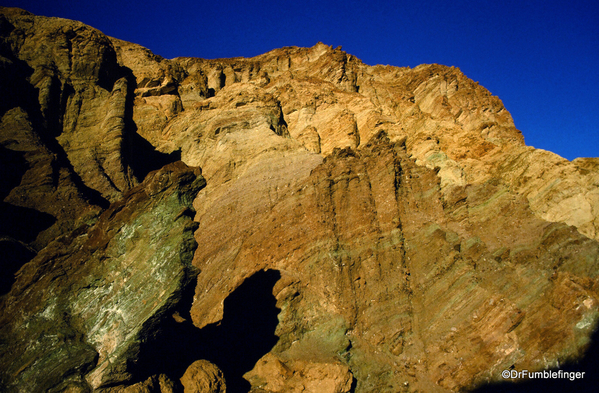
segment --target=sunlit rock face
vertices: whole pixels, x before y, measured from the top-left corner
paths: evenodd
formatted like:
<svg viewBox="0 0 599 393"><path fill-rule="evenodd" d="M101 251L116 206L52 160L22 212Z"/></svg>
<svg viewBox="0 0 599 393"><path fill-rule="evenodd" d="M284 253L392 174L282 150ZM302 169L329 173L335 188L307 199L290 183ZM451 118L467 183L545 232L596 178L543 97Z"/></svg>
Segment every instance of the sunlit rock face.
<svg viewBox="0 0 599 393"><path fill-rule="evenodd" d="M546 370L583 356L596 325L599 306L599 158L569 160L528 146L499 99L452 67L424 64L413 69L368 65L340 50L319 43L311 48L284 47L256 57L212 60L193 58L164 59L139 46L110 37L78 22L34 16L19 9L0 9L0 247L4 252L0 324L0 390L12 392L303 392L335 392L464 391L500 381L504 369Z"/></svg>

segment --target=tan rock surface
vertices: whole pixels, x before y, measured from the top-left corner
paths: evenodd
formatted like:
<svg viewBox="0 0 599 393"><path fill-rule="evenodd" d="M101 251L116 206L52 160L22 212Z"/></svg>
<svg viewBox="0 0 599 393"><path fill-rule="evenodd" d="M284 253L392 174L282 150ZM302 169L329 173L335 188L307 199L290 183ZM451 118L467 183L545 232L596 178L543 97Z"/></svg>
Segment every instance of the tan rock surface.
<svg viewBox="0 0 599 393"><path fill-rule="evenodd" d="M127 386L120 386L98 389L99 392L104 393L175 393L179 391L173 382L165 374L160 374L148 378L147 380ZM86 390L80 390L84 392Z"/></svg>
<svg viewBox="0 0 599 393"><path fill-rule="evenodd" d="M94 218L144 178L149 171L180 157L187 165L201 167L207 185L193 195L196 249L192 263L200 272L190 304L178 300L175 322L156 322L147 336L159 341L161 330L172 329L171 336L190 341L185 368L202 356L202 340L224 323L226 301L250 278L267 269L281 275L272 292L278 309L277 344L244 374L254 393L293 391L335 392L464 391L500 378L502 369L544 370L583 355L599 316L599 158L581 158L570 162L554 154L528 147L499 99L455 68L432 64L409 68L365 65L354 56L320 43L311 48L284 47L250 59L162 58L137 45L111 38L77 22L33 16L17 9L1 9L3 81L0 136L3 171L16 173L2 192L4 209L14 213L18 206L51 215L51 219L32 234L10 240L42 248L61 235ZM100 340L96 330L72 332L68 321L59 326L80 348L81 366L66 364L64 369L75 370L73 382L91 390L112 379L126 389L156 389L157 369L148 375L128 365L142 362L118 340ZM8 296L3 313L25 307L16 295L25 288L45 285L47 278L23 274ZM135 240L123 239L124 260L131 261ZM147 338L149 348L185 348ZM35 373L27 363L11 382ZM98 279L97 288L107 288L115 283L110 276ZM163 191L160 180L146 191L157 196ZM112 315L110 300L96 311ZM124 363L114 364L102 361L115 354ZM40 256L21 270L33 272ZM97 262L113 256L98 250ZM226 345L232 337L220 337L216 345ZM183 209L177 217L188 218L192 211ZM135 307L126 309L125 315L137 315ZM168 376L177 384L183 373ZM47 266L50 277L61 275ZM118 211L117 201L107 211Z"/></svg>
<svg viewBox="0 0 599 393"><path fill-rule="evenodd" d="M226 393L226 383L222 371L215 365L205 360L199 360L192 363L181 378L181 382L184 388L184 393Z"/></svg>
<svg viewBox="0 0 599 393"><path fill-rule="evenodd" d="M545 348L544 353L568 354L589 331L578 327L580 322L596 315L596 286L597 243L562 224L551 224L535 217L524 198L495 183L466 187L452 200L444 199L436 172L414 164L401 145L389 143L383 134L359 151L338 150L275 205L268 217L259 217L255 229L230 229L219 238L206 238L202 218L197 242L211 246L197 251L195 263L201 269L192 316L199 327L218 318L217 310L229 291L254 271L266 268L279 270L283 276L277 296L280 311L277 335L281 338L272 352L283 358L313 362L331 362L343 358L350 367L360 391L380 391L382 385L396 392L406 385L429 391L456 390L496 378L497 372L513 364L531 369L548 367L546 355L541 361L538 348ZM583 279L567 297L575 306L556 307L550 299L563 297L566 286ZM227 203L220 203L214 216L225 216ZM549 319L556 324L541 329Z"/></svg>
<svg viewBox="0 0 599 393"><path fill-rule="evenodd" d="M340 363L324 363L300 361L282 362L274 355L268 354L258 362L253 370L245 375L255 388L251 392L280 392L341 393L347 393L351 391L353 386L353 377L347 365Z"/></svg>
<svg viewBox="0 0 599 393"><path fill-rule="evenodd" d="M55 148L65 152L73 168L87 186L98 191L108 200L113 201L120 196L120 192L128 190L133 184L122 156L122 145L124 136L127 87L126 73L118 65L115 52L107 37L100 32L81 23L57 18L37 18L15 9L4 9L3 20L11 26L10 36L4 37L5 45L11 45L8 60L29 68L23 82L29 84L31 90L29 99L39 101L39 109L27 108L31 111L39 110L37 119L58 144ZM18 96L24 92L14 92Z"/></svg>
<svg viewBox="0 0 599 393"><path fill-rule="evenodd" d="M191 124L206 123L209 115L196 115L192 120L185 110L218 108L223 109L224 100L232 103L234 111L247 103L247 93L254 105L275 100L280 105L289 135L305 145L308 150L328 154L336 147L356 147L383 128L394 141L406 136L408 152L422 165L438 167L443 189L500 178L508 187L528 198L534 212L543 219L575 225L581 232L593 238L597 237L597 214L589 213L591 205L595 212L598 201L596 170L590 172L578 170L577 162L570 162L550 153L524 146L522 134L514 127L513 121L499 99L455 68L438 65L422 65L413 69L364 65L358 59L339 50L319 44L312 48L288 48L276 50L252 59L205 60L188 58L151 60L156 57L143 48L113 40L117 48L122 63L142 80L151 72L160 76L155 85L176 84L182 92L173 88L167 95L157 91L151 101L144 98L147 88L138 88L134 115L136 122L144 126L139 132L162 151L169 153L180 148L191 164L198 157L197 145L188 139L173 138L176 128L199 139L204 134ZM255 92L271 93L273 98L261 99ZM581 205L582 209L571 199L575 193ZM199 146L212 141L201 138ZM183 117L178 120L175 115L180 109ZM279 122L273 119L272 126L277 129ZM537 193L547 188L551 189L541 195ZM241 93L241 97L234 99L230 96ZM561 183L564 178L568 178L568 184Z"/></svg>

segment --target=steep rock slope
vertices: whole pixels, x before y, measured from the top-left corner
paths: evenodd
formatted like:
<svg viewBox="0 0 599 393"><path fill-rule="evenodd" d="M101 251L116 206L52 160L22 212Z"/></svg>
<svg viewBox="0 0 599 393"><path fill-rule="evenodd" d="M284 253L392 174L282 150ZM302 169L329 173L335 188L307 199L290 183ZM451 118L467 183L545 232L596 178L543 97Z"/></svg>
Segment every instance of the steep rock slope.
<svg viewBox="0 0 599 393"><path fill-rule="evenodd" d="M320 43L311 48L283 48L249 59L162 58L137 45L112 38L78 22L33 16L21 10L3 8L0 14L1 48L0 166L7 180L2 187L2 243L18 250L3 262L10 274L26 261L9 293L2 298L2 333L3 384L14 391L125 391L164 392L198 389L265 392L336 392L459 391L500 379L504 368L543 370L583 355L598 316L599 159L589 158L570 161L526 145L501 101L453 67L426 64L413 69L365 65L355 57ZM201 167L203 178L179 162L151 172L179 158L192 167ZM192 229L198 246L189 267ZM23 215L36 225L12 226ZM171 360L167 367L152 360L167 354ZM184 290L193 276L193 294ZM169 271L156 275L158 265Z"/></svg>
<svg viewBox="0 0 599 393"><path fill-rule="evenodd" d="M597 313L597 243L564 224L549 223L534 216L523 196L514 195L496 182L464 187L447 198L442 193L437 172L418 165L407 156L404 143L391 143L382 132L357 152L350 149L337 150L263 216L258 218L253 228L229 227L226 219L217 235L203 230L218 224L204 214L196 238L204 246L196 252L195 263L204 273L199 276L192 316L198 327L220 319L220 307L230 290L256 271L267 268L279 270L284 277L275 290L281 312L276 334L281 338L266 359L270 364L250 372L249 379L257 386L265 385L271 391L292 391L286 380L273 382L267 377L280 362L299 375L306 364L348 365L357 381L357 391L400 391L408 386L426 391L460 390L496 378L501 371L516 363L519 369L544 369L577 353L591 332ZM239 192L230 191L212 209L210 216L223 216Z"/></svg>
<svg viewBox="0 0 599 393"><path fill-rule="evenodd" d="M52 242L20 270L10 293L3 298L0 334L3 338L0 361L3 369L2 388L22 392L44 391L51 388L59 390L84 386L96 387L129 379L128 364L137 357L140 342L153 332L153 325L176 306L186 287L198 272L190 265L196 245L192 235L197 226L192 220L190 207L193 197L206 183L199 173L179 161L150 174L142 184L126 193L123 199L111 205L93 226L82 226L75 231Z"/></svg>
<svg viewBox="0 0 599 393"><path fill-rule="evenodd" d="M282 117L278 119L276 111L269 114L271 128L282 135L281 125L285 127L290 137L304 145L307 150L327 155L336 147L356 147L383 129L393 141L406 137L407 150L422 166L438 167L444 193L456 186L484 182L495 177L513 191L526 197L536 215L548 221L565 222L592 238L597 238L597 206L599 194L595 159L578 159L570 162L552 153L528 147L499 99L455 68L436 65L422 65L413 69L385 66L366 66L353 56L321 44L311 48L284 48L250 59L207 60L184 58L169 60L158 58L145 48L113 39L121 63L132 70L138 81L133 115L140 133L161 151L170 152L180 149L185 160L194 163L205 163L202 157L206 144L210 144L223 129L210 109L219 108L218 115L237 122L230 125L239 128L254 124L238 124L243 117L236 109L234 116L219 112L225 107L237 109L250 103L252 107L277 104L280 108Z"/></svg>

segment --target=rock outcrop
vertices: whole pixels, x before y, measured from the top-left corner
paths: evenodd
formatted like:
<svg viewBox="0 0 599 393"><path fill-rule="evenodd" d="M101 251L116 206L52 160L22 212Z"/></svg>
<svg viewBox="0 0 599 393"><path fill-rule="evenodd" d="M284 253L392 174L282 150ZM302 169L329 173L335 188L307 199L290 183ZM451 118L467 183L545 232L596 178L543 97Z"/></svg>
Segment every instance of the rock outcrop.
<svg viewBox="0 0 599 393"><path fill-rule="evenodd" d="M208 392L221 393L226 393L226 386L223 374L221 370L213 364L205 360L197 360L189 366L185 373L181 378L181 382L184 388L185 393L204 393Z"/></svg>
<svg viewBox="0 0 599 393"><path fill-rule="evenodd" d="M3 298L0 334L3 338L1 358L4 389L25 392L72 389L90 386L96 388L132 379L128 369L138 356L140 344L154 333L155 325L176 307L186 288L198 272L191 264L196 244L193 234L198 225L192 221L191 200L206 183L198 172L180 162L151 173L142 184L125 193L124 198L112 204L91 227L84 225L52 242L20 270L10 293Z"/></svg>
<svg viewBox="0 0 599 393"><path fill-rule="evenodd" d="M500 100L452 66L422 65L412 69L366 65L353 56L319 43L311 48L281 48L256 57L209 60L194 58L163 59L138 45L112 38L78 22L34 16L19 9L0 9L0 172L0 248L6 251L0 321L1 387L8 391L138 392L219 391L286 392L336 392L463 391L501 380L502 369L546 370L584 356L599 315L599 158L580 158L571 162L552 153L528 147Z"/></svg>

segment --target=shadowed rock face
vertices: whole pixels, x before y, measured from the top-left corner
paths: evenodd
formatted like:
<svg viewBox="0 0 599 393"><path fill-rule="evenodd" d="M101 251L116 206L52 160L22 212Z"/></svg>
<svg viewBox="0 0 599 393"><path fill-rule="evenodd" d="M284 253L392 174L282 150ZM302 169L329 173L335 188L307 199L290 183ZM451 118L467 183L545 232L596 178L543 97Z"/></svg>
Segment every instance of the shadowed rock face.
<svg viewBox="0 0 599 393"><path fill-rule="evenodd" d="M189 308L193 299L193 289L184 295L176 310L176 318L170 318L159 325L155 335L142 344L138 361L132 369L133 374L144 379L156 374L164 374L175 380L181 378L191 364L200 359L204 362L210 362L220 369L226 381L227 393L246 392L250 390L250 384L242 378L244 374L252 369L257 361L274 347L278 340L275 331L278 324L277 316L280 310L276 306L276 300L272 293L273 286L281 277L279 272L269 270L258 272L244 281L224 302L225 314L220 323L208 326L201 330L194 326L189 318Z"/></svg>
<svg viewBox="0 0 599 393"><path fill-rule="evenodd" d="M192 235L197 226L188 213L193 197L206 183L197 170L193 170L179 161L150 174L142 184L126 193L123 199L111 205L92 227L82 226L75 231L52 242L20 270L10 293L3 298L0 334L2 338L3 389L28 392L80 386L95 387L131 379L126 364L136 357L140 342L153 333L156 326L178 302L185 288L198 272L190 265L196 245Z"/></svg>
<svg viewBox="0 0 599 393"><path fill-rule="evenodd" d="M581 158L570 162L552 153L528 147L499 99L452 67L425 64L414 69L365 65L353 56L319 43L311 48L281 48L251 59L160 58L143 47L112 38L78 22L34 16L19 9L0 9L0 243L4 256L0 321L0 385L6 391L174 392L204 387L220 391L287 392L344 392L455 391L502 388L501 370L545 370L582 357L596 326L599 307L599 158Z"/></svg>

